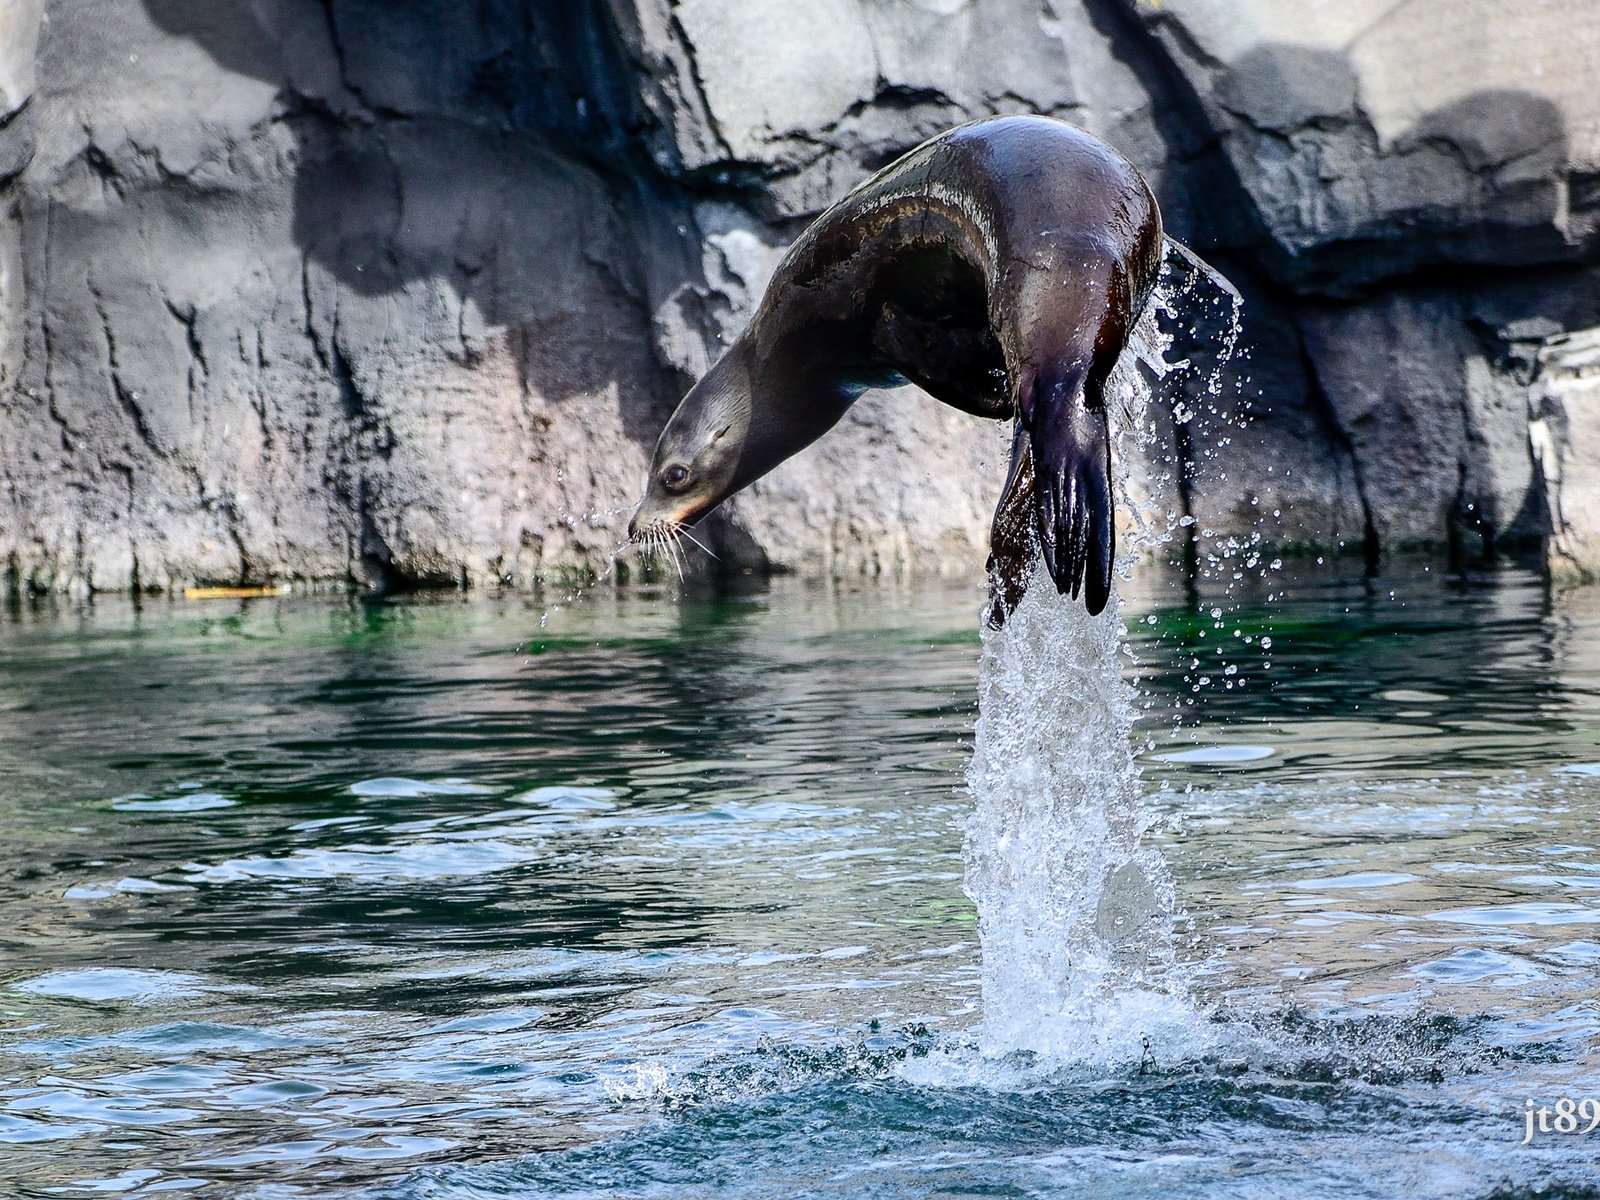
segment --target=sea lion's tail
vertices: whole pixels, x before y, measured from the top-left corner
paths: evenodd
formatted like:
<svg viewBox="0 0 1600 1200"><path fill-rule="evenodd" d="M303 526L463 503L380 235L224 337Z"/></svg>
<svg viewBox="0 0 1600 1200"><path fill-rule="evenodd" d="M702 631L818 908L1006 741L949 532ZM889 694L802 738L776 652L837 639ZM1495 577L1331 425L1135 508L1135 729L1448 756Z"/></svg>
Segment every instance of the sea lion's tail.
<svg viewBox="0 0 1600 1200"><path fill-rule="evenodd" d="M1243 299L1238 290L1228 278L1184 244L1169 236L1163 236L1164 253L1161 274L1164 281L1172 280L1183 292L1196 287L1213 288L1224 294L1233 308L1243 307Z"/></svg>

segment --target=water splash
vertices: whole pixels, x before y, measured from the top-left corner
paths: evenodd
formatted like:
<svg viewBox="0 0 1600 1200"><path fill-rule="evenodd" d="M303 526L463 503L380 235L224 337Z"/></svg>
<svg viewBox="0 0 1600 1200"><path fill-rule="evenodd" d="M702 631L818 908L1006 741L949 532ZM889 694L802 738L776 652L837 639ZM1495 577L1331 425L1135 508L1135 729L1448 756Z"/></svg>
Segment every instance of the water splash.
<svg viewBox="0 0 1600 1200"><path fill-rule="evenodd" d="M630 561L638 572L638 580L643 583L670 582L674 572L680 585L688 580L688 565L692 554L697 553L707 559L716 560L719 556L688 529L679 529L671 535L663 534L639 540L627 535L608 550L602 567L597 571L590 570L577 582L568 585L557 599L548 604L538 618L538 629L549 630L551 618L584 602L586 596L599 590L615 577L619 583L627 582L631 573L627 565ZM581 519L597 529L613 516L634 511L638 505L637 501L630 505L593 510ZM563 506L560 512L560 520L569 527L575 527L578 519L568 514Z"/></svg>
<svg viewBox="0 0 1600 1200"><path fill-rule="evenodd" d="M975 802L965 833L965 887L977 907L983 955L981 1050L991 1056L1026 1050L1049 1061L1139 1065L1180 1040L1191 1050L1202 1023L1174 948L1175 889L1169 868L1158 850L1144 843L1155 818L1145 804L1132 739L1136 694L1122 673L1126 642L1119 598L1096 618L1057 591L1038 562L1032 584L1002 629L984 631L976 743L967 778ZM1188 364L1167 362L1171 341L1159 328L1158 316L1179 310L1184 297L1166 290L1147 307L1109 384L1109 405L1122 434L1151 439L1143 416L1152 386ZM1128 447L1112 457L1119 466L1118 489L1133 519L1132 544L1155 545L1173 536L1176 513L1162 529L1126 487ZM1227 347L1238 335L1236 310Z"/></svg>
<svg viewBox="0 0 1600 1200"><path fill-rule="evenodd" d="M1142 842L1153 820L1144 804L1132 746L1133 692L1121 677L1122 623L1117 602L1092 619L1040 573L1003 629L984 634L976 744L967 779L976 804L965 829L966 890L977 906L983 952L981 1045L990 1054L1024 1049L1054 1059L1137 1063L1146 1053L1145 1040L1191 1024L1193 1012L1173 948L1174 887L1161 853Z"/></svg>

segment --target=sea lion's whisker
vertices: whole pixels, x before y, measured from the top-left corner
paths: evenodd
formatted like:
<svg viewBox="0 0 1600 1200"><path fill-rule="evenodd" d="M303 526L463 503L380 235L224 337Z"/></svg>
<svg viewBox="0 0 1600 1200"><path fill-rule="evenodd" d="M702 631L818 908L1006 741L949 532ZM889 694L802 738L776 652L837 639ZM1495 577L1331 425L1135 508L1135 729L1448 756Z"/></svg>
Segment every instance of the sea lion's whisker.
<svg viewBox="0 0 1600 1200"><path fill-rule="evenodd" d="M720 561L719 556L713 552L690 532L686 526L681 525L676 528L676 532L682 537L686 537L691 542L713 559Z"/></svg>
<svg viewBox="0 0 1600 1200"><path fill-rule="evenodd" d="M674 569L682 582L684 576L682 565L678 558L675 545L669 537L669 529L663 525L657 525L653 531L655 542L659 553Z"/></svg>
<svg viewBox="0 0 1600 1200"><path fill-rule="evenodd" d="M663 532L663 543L668 549L672 561L681 583L685 578L684 565L682 560L679 543L676 537L676 530L672 527L666 527Z"/></svg>

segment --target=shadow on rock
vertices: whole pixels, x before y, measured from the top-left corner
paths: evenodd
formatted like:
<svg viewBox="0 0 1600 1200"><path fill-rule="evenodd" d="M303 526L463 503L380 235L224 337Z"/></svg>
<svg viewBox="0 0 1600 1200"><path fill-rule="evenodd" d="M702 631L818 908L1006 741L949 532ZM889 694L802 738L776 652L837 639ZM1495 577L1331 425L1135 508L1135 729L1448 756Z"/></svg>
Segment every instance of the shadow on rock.
<svg viewBox="0 0 1600 1200"><path fill-rule="evenodd" d="M694 267L660 202L640 204L643 185L607 168L607 156L623 153L627 124L639 121L622 66L612 67L604 17L533 4L347 0L265 0L242 9L201 0L142 0L152 20L166 32L193 40L222 67L276 85L283 121L296 135L293 236L306 258L348 290L369 298L412 296L412 308L438 307L425 293L443 283L460 299L458 345L444 347L462 366L476 363L475 337L486 326L506 327L525 386L546 397L589 395L617 381L624 428L637 441L649 442L673 399L660 388L629 387L628 381L662 377L651 343L651 299ZM336 351L355 359L361 347L338 344ZM338 298L309 297L336 313ZM356 342L358 337L333 329L329 339Z"/></svg>
<svg viewBox="0 0 1600 1200"><path fill-rule="evenodd" d="M1268 266L1282 282L1298 290L1349 296L1386 280L1433 268L1464 266L1514 267L1579 260L1592 225L1572 215L1564 198L1569 147L1563 114L1553 101L1532 91L1498 88L1472 92L1424 114L1398 133L1382 133L1354 65L1341 51L1284 43L1263 43L1230 63L1210 99L1224 120L1224 146L1240 181L1237 202L1255 208L1275 251Z"/></svg>

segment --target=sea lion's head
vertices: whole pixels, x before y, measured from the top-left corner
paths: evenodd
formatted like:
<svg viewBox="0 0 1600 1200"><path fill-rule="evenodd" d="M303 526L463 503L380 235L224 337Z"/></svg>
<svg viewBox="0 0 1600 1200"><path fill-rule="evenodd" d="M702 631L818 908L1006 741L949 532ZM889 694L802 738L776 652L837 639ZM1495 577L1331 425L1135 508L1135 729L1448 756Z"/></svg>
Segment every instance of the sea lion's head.
<svg viewBox="0 0 1600 1200"><path fill-rule="evenodd" d="M752 411L750 381L745 352L736 345L688 392L664 428L654 452L643 499L629 523L629 540L644 541L656 534L670 534L697 521L755 476L748 473L748 445Z"/></svg>
<svg viewBox="0 0 1600 1200"><path fill-rule="evenodd" d="M735 342L721 360L688 392L664 428L654 454L644 496L629 525L630 541L646 542L674 534L699 520L724 500L801 451L833 426L868 384L841 380L833 373L818 371L803 352L752 341L747 335Z"/></svg>

